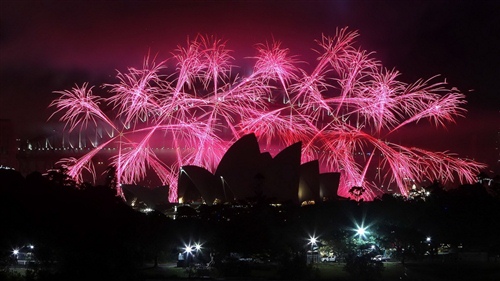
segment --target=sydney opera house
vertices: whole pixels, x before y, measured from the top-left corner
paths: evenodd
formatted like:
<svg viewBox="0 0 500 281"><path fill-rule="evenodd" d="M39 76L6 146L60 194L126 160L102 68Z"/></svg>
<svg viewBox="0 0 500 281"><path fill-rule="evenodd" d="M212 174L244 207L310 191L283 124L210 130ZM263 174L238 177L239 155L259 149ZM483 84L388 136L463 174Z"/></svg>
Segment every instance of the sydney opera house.
<svg viewBox="0 0 500 281"><path fill-rule="evenodd" d="M196 166L183 166L180 170L178 185L178 202L186 204L200 204L247 203L264 202L269 203L308 204L337 198L337 193L340 177L339 173L320 173L318 160L301 164L301 143L296 143L284 149L273 158L269 152L261 152L255 134L250 134L241 138L230 147L221 160L214 174L204 168ZM132 185L123 185L122 187L127 203L138 209L162 209L169 204L168 199L168 187L164 186L154 188Z"/></svg>
<svg viewBox="0 0 500 281"><path fill-rule="evenodd" d="M216 203L235 202L253 202L259 200L275 203L305 204L336 198L340 177L340 173L326 173L320 174L318 161L313 161L301 164L301 142L296 143L286 148L273 157L267 152L261 153L257 139L252 133L241 138L230 147L221 160L214 174L201 167L195 166L183 166L180 171L178 186L179 202L185 203L194 202L202 202L209 205Z"/></svg>

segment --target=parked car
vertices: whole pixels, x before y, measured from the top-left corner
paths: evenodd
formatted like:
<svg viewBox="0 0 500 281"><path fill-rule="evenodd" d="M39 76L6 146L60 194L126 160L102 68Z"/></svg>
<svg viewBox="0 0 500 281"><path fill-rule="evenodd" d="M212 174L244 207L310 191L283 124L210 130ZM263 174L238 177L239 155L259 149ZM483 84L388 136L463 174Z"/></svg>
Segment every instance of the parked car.
<svg viewBox="0 0 500 281"><path fill-rule="evenodd" d="M380 261L383 262L389 260L389 257L388 257L381 255L377 255L374 257L372 257L372 260L376 261Z"/></svg>
<svg viewBox="0 0 500 281"><path fill-rule="evenodd" d="M321 262L336 262L336 256L324 256L321 258Z"/></svg>

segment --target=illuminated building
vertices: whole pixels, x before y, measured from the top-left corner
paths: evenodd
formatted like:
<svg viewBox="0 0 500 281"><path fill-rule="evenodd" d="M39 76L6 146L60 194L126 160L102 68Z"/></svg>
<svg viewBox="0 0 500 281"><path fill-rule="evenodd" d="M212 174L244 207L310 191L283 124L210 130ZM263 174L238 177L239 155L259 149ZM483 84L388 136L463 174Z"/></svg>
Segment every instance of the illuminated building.
<svg viewBox="0 0 500 281"><path fill-rule="evenodd" d="M195 166L183 166L180 171L178 187L179 200L185 203L199 201L211 205L218 202L251 201L265 200L272 203L281 203L304 204L316 202L326 199L336 197L340 177L338 173L319 174L319 163L315 161L308 162L301 165L301 143L296 143L286 148L273 157L267 152L261 153L255 134L250 134L243 137L232 145L223 157L214 175L203 168Z"/></svg>

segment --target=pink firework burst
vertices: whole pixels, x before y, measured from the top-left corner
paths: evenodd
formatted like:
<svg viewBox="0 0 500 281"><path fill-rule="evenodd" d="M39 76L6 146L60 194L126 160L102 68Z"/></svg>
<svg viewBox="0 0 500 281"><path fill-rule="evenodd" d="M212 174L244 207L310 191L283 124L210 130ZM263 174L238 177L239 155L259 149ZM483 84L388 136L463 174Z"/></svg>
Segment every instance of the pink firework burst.
<svg viewBox="0 0 500 281"><path fill-rule="evenodd" d="M363 199L369 200L381 193L380 185L396 186L401 194L407 196L410 182L438 179L448 183L456 178L470 183L484 165L474 161L457 158L446 152L434 152L391 142L391 136L402 127L424 120L441 127L463 115L464 94L448 89L444 82L434 82L436 77L409 84L398 80L399 73L394 70L386 70L369 53L354 46L357 33L342 29L333 37L323 36L318 42L318 59L310 72L300 68L298 59L278 42L256 45L257 53L252 73L242 77L233 71L233 58L224 41L210 36L197 36L172 53L176 69L168 69L165 62L155 63L146 59L142 69L129 68L127 73L118 72L118 83L104 85L111 97L104 99L94 95L86 83L69 91L55 92L62 95L50 105L56 108L53 115L62 113L60 120L66 122L70 132L78 127L83 131L91 124L104 126L112 133L91 151L78 159L65 159L64 164L76 180L82 180L81 173L86 170L93 173L92 158L107 146L113 145L118 151L111 159L115 169L118 183L135 183L155 174L163 184L170 184L169 201L177 201L176 178L182 165L199 165L213 172L227 148L244 134L254 132L265 149L282 148L299 141L303 142L303 162L318 159L324 172L341 172L341 183L338 194L347 197L352 186L364 187ZM154 143L156 135L173 147L173 158L168 163L157 154ZM112 109L106 115L100 107L104 102ZM376 171L376 176L369 176L371 170Z"/></svg>

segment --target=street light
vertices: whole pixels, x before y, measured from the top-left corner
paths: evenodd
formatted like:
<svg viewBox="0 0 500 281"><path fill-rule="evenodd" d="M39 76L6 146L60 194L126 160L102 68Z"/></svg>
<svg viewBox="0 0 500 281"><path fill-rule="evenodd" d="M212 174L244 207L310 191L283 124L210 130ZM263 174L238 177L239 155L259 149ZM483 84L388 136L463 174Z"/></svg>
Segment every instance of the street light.
<svg viewBox="0 0 500 281"><path fill-rule="evenodd" d="M355 234L354 236L358 236L358 237L360 240L366 238L366 236L369 232L368 229L369 228L362 225L360 226L356 225Z"/></svg>
<svg viewBox="0 0 500 281"><path fill-rule="evenodd" d="M317 238L313 236L314 237L310 237L309 240L310 245L311 243L311 249L314 244L315 246L317 242Z"/></svg>
<svg viewBox="0 0 500 281"><path fill-rule="evenodd" d="M315 262L314 245L315 247L318 241L317 237L313 236L311 236L310 235L308 244L312 245L311 246L310 253L311 251L310 259L310 263L314 263Z"/></svg>
<svg viewBox="0 0 500 281"><path fill-rule="evenodd" d="M19 259L18 255L19 253L19 249L14 249L12 252L13 255L16 262L17 263L18 261L18 257Z"/></svg>
<svg viewBox="0 0 500 281"><path fill-rule="evenodd" d="M364 237L367 232L365 227L358 227L358 229L356 231L357 235L361 237Z"/></svg>

